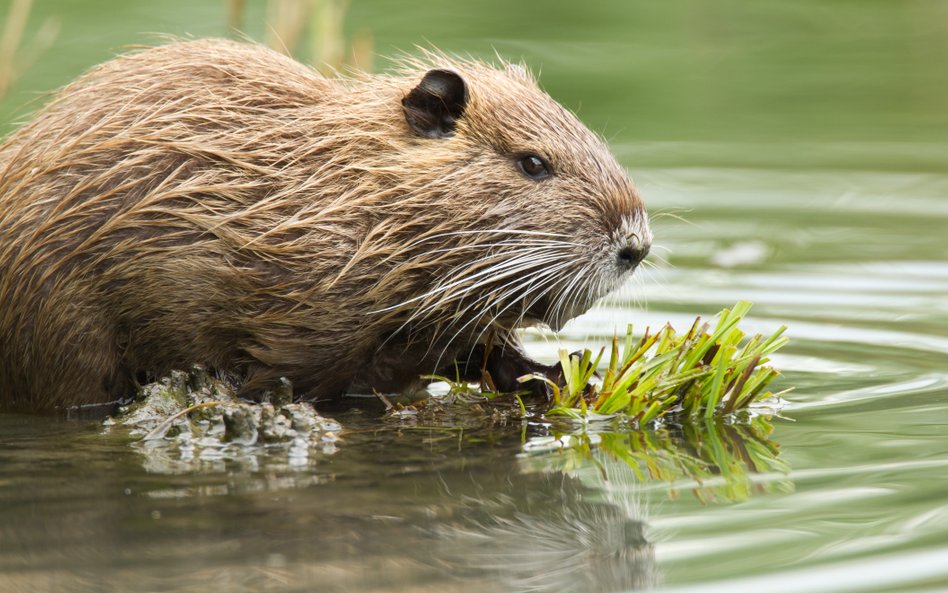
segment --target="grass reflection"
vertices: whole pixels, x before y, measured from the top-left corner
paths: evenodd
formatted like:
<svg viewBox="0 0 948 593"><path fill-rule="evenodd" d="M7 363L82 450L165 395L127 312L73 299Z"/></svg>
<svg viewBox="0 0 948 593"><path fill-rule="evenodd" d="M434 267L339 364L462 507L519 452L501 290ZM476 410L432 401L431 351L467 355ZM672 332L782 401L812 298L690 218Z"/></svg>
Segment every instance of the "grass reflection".
<svg viewBox="0 0 948 593"><path fill-rule="evenodd" d="M600 485L606 485L618 475L630 472L631 480L639 484L658 482L667 485L669 497L677 498L682 491L690 491L702 503L745 501L755 494L792 491L794 485L786 477L790 468L779 456L779 445L769 438L774 428L768 418L760 416L745 424L731 424L720 421L708 420L680 425L668 425L655 430L639 430L623 432L595 432L591 430L566 432L553 432L553 436L530 439L525 444L524 466L531 471L577 473L591 465L598 471L586 474Z"/></svg>

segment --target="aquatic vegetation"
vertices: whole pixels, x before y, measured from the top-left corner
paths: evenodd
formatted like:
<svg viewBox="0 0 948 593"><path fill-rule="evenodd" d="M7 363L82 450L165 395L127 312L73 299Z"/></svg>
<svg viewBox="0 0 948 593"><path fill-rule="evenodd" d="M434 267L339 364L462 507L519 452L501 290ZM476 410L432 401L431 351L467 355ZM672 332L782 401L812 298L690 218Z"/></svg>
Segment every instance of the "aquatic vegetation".
<svg viewBox="0 0 948 593"><path fill-rule="evenodd" d="M740 301L733 308L720 311L714 326L697 318L689 330L681 334L668 324L653 333L648 327L638 340L629 324L621 349L618 335L613 339L609 359L600 381L595 380L605 348L594 357L590 349L572 354L562 349L559 354L563 380L559 384L542 375L526 375L521 381L541 380L550 386L552 405L544 414L583 420L603 415L621 415L642 426L670 415L692 418L731 415L747 409L753 405L780 396L766 389L780 373L768 364L770 355L787 343L784 325L769 336L757 335L749 338L738 326L752 307L750 302Z"/></svg>
<svg viewBox="0 0 948 593"><path fill-rule="evenodd" d="M591 480L613 480L613 474L629 474L629 481L641 486L652 481L662 484L672 498L687 490L703 503L746 500L755 492L790 491L794 486L786 477L789 471L770 435L773 430L769 415L752 412L779 407L779 396L767 388L780 373L767 364L772 354L788 342L783 325L770 335L749 336L738 327L753 306L743 300L730 309L721 310L714 323L696 319L688 331L681 334L667 324L654 333L648 329L637 339L630 325L622 341L616 336L600 379L597 374L605 349L594 356L589 349L573 354L559 352L564 381L557 385L545 377L527 377L523 380L545 380L552 391L552 403L544 415L551 422L552 436L527 442L525 462L537 469L570 473L592 466L598 468ZM565 417L575 422L555 423L556 417Z"/></svg>

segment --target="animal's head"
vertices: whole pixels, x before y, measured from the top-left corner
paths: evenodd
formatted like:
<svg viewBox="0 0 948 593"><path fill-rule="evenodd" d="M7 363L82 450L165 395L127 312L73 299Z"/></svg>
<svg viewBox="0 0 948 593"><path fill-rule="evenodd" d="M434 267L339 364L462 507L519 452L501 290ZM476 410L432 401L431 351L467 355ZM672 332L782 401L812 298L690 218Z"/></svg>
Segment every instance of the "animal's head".
<svg viewBox="0 0 948 593"><path fill-rule="evenodd" d="M440 321L453 320L482 327L495 324L505 328L539 322L558 328L626 281L648 253L651 241L646 211L634 187L601 138L540 89L525 69L514 64L498 69L476 62L454 61L436 55L423 69L416 62L413 75L402 80L401 124L409 139L401 148L401 165L415 171L416 184L400 204L418 204L417 215L426 222L407 244L411 265L441 265L426 292L405 303L414 318L434 317Z"/></svg>

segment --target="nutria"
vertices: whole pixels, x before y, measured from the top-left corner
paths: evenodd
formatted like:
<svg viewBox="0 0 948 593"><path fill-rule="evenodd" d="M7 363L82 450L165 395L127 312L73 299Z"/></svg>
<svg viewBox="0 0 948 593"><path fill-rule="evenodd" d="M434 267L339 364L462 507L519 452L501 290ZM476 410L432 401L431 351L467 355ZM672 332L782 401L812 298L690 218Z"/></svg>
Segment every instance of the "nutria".
<svg viewBox="0 0 948 593"><path fill-rule="evenodd" d="M313 69L260 46L221 40L179 41L121 56L92 69L60 92L0 148L0 407L36 410L115 400L132 392L138 377L198 363L241 377L245 394L258 393L282 376L291 379L297 396L326 399L350 390L396 392L416 387L421 375L480 357L488 333L503 346L488 357L498 376L513 376L529 363L519 352L513 328L542 322L556 328L626 280L647 252L650 240L646 214L634 187L602 141L541 90L524 67L454 59L435 52L402 61L397 75L324 78Z"/></svg>

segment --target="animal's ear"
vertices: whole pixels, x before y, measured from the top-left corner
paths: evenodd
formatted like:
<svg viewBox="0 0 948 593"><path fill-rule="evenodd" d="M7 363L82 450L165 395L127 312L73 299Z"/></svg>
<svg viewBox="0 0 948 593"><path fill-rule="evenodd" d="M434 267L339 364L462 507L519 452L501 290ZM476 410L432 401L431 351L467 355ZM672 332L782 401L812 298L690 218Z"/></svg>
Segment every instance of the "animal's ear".
<svg viewBox="0 0 948 593"><path fill-rule="evenodd" d="M421 81L402 101L406 119L413 131L426 138L443 138L453 136L456 122L462 115L468 101L467 85L462 77L456 72L443 69L434 69L427 72Z"/></svg>

